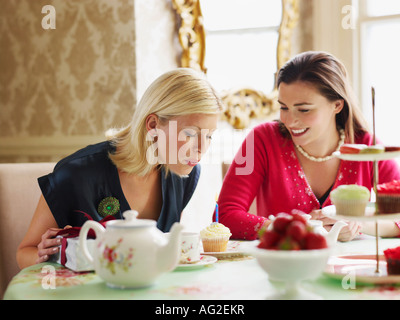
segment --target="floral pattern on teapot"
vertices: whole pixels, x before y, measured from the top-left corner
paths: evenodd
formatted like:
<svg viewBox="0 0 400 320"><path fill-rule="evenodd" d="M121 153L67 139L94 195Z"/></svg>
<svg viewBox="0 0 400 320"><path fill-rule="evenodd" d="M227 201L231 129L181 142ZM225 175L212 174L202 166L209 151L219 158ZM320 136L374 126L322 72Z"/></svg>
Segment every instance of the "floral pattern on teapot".
<svg viewBox="0 0 400 320"><path fill-rule="evenodd" d="M108 269L112 274L116 274L116 268L119 268L128 273L130 267L132 267L132 260L134 256L134 248L128 248L127 252L122 252L119 248L124 238L120 238L116 244L112 246L106 245L100 258L100 264L104 267Z"/></svg>
<svg viewBox="0 0 400 320"><path fill-rule="evenodd" d="M79 235L79 244L86 259L93 264L95 272L105 281L108 286L115 288L127 288L131 289L148 287L154 284L157 278L163 274L173 270L178 264L180 256L181 233L183 228L178 222L171 227L169 239L157 228L156 221L148 219L137 219L138 212L130 210L123 213L124 219L116 219L107 222L105 227L96 221L86 221L83 225ZM93 255L89 252L87 244L87 235L90 230L93 230L96 236L95 247L93 251Z"/></svg>

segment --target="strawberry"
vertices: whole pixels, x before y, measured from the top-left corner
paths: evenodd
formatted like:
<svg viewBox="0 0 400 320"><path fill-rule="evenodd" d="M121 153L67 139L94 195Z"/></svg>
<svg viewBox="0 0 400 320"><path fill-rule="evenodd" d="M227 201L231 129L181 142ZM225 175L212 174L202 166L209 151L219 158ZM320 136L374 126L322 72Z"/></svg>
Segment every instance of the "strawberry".
<svg viewBox="0 0 400 320"><path fill-rule="evenodd" d="M276 231L272 230L267 230L263 235L258 246L260 248L269 249L273 249L276 245L280 239L282 237Z"/></svg>
<svg viewBox="0 0 400 320"><path fill-rule="evenodd" d="M277 246L278 250L301 250L301 248L298 242L295 241L289 237L285 237L278 242Z"/></svg>
<svg viewBox="0 0 400 320"><path fill-rule="evenodd" d="M273 229L277 232L284 234L286 231L287 226L291 223L292 219L293 219L291 215L282 213L279 213L273 222Z"/></svg>
<svg viewBox="0 0 400 320"><path fill-rule="evenodd" d="M287 228L286 235L290 237L292 239L300 243L302 242L307 233L306 225L303 222L295 220L291 222Z"/></svg>
<svg viewBox="0 0 400 320"><path fill-rule="evenodd" d="M299 221L303 223L305 225L307 224L307 220L304 215L305 215L305 213L301 211L297 210L292 210L292 212L291 213L294 221Z"/></svg>
<svg viewBox="0 0 400 320"><path fill-rule="evenodd" d="M312 232L305 216L305 213L299 210L292 210L290 214L286 213L278 213L272 223L272 228L263 227L259 232L260 243L259 243L258 248L273 250L312 250L328 248L326 240L324 236Z"/></svg>
<svg viewBox="0 0 400 320"><path fill-rule="evenodd" d="M308 250L323 249L328 247L325 237L322 235L310 232L305 237L305 249Z"/></svg>

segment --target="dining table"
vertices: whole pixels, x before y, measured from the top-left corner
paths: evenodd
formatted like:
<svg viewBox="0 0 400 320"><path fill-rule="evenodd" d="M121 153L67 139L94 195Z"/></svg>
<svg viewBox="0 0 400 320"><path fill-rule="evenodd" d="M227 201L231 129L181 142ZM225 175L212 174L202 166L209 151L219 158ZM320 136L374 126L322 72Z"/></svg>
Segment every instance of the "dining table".
<svg viewBox="0 0 400 320"><path fill-rule="evenodd" d="M52 262L47 262L33 265L22 270L13 277L6 290L3 300L27 300L31 299L60 300L80 299L87 300L154 300L159 301L159 307L164 306L160 301L175 300L234 301L234 311L241 311L237 307L238 301L257 300L263 300L282 289L283 284L269 279L268 275L259 265L256 258L246 253L241 251L241 246L249 244L245 241L232 242L236 244L236 251L229 254L216 256L213 263L183 266L179 266L174 270L160 276L155 284L150 287L138 289L118 289L109 287L95 272L75 272L59 264ZM326 270L315 279L303 281L300 286L323 299L330 300L357 300L400 299L400 280L383 274L380 281L359 280L351 278L351 274L339 276ZM373 262L376 252L376 244L375 237L362 235L349 242L337 242L335 246L330 259L343 256L370 256ZM379 239L379 254L382 255L384 250L400 246L400 239L396 238ZM167 308L153 311L168 312ZM380 263L385 264L384 258Z"/></svg>

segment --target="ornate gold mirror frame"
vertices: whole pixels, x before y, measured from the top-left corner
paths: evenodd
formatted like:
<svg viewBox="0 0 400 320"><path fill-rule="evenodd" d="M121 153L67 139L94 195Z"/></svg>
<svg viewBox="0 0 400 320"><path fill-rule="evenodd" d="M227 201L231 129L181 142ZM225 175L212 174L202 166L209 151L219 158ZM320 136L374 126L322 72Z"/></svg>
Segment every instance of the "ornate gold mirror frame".
<svg viewBox="0 0 400 320"><path fill-rule="evenodd" d="M206 68L204 64L206 49L206 38L200 4L200 0L172 0L173 6L180 18L179 39L182 48L181 67L189 67L206 73ZM222 93L222 98L226 108L223 114L223 118L231 124L235 129L242 129L247 127L251 119L260 119L265 118L277 111L279 107L276 100L277 91L276 86L272 92L267 94L250 88L245 88L238 90L231 90ZM294 28L299 18L299 0L282 0L282 17L279 29L279 34L277 48L277 71L291 58L291 40Z"/></svg>

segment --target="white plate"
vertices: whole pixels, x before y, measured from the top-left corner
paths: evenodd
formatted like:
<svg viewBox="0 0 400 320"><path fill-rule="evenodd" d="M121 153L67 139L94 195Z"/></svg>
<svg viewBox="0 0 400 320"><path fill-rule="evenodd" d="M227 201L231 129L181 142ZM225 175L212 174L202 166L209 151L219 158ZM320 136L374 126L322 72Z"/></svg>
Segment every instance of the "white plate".
<svg viewBox="0 0 400 320"><path fill-rule="evenodd" d="M388 220L395 220L400 219L400 213L388 214L383 214L375 215L375 207L374 203L369 203L366 208L366 211L364 216L352 216L336 215L336 207L333 205L322 208L322 213L327 216L334 217L339 220L365 221Z"/></svg>
<svg viewBox="0 0 400 320"><path fill-rule="evenodd" d="M324 273L329 276L336 279L343 280L345 276L348 281L352 276L356 283L381 284L391 284L400 283L400 275L387 275L386 261L384 256L380 256L379 267L380 272L376 274L376 268L377 264L375 255L348 255L346 256L332 256L329 260Z"/></svg>
<svg viewBox="0 0 400 320"><path fill-rule="evenodd" d="M336 209L335 205L331 205L323 208L322 209L322 213L327 216L334 217L339 217L336 214ZM365 216L367 217L371 217L374 215L375 211L375 203L368 203L368 204L365 211ZM339 216L342 217L345 217L343 216ZM350 218L352 217L351 215Z"/></svg>
<svg viewBox="0 0 400 320"><path fill-rule="evenodd" d="M227 246L227 250L223 252L202 252L203 255L207 255L216 257L221 258L234 257L244 255L244 252L241 250L239 250L241 245L239 241L229 241Z"/></svg>
<svg viewBox="0 0 400 320"><path fill-rule="evenodd" d="M351 161L376 161L387 160L395 158L400 156L400 151L386 152L382 153L370 154L343 154L338 151L333 153L333 155L339 158L339 159Z"/></svg>
<svg viewBox="0 0 400 320"><path fill-rule="evenodd" d="M175 269L189 269L201 267L215 263L218 259L216 257L204 255L201 255L201 257L199 261L195 263L185 264L178 264L177 268Z"/></svg>

